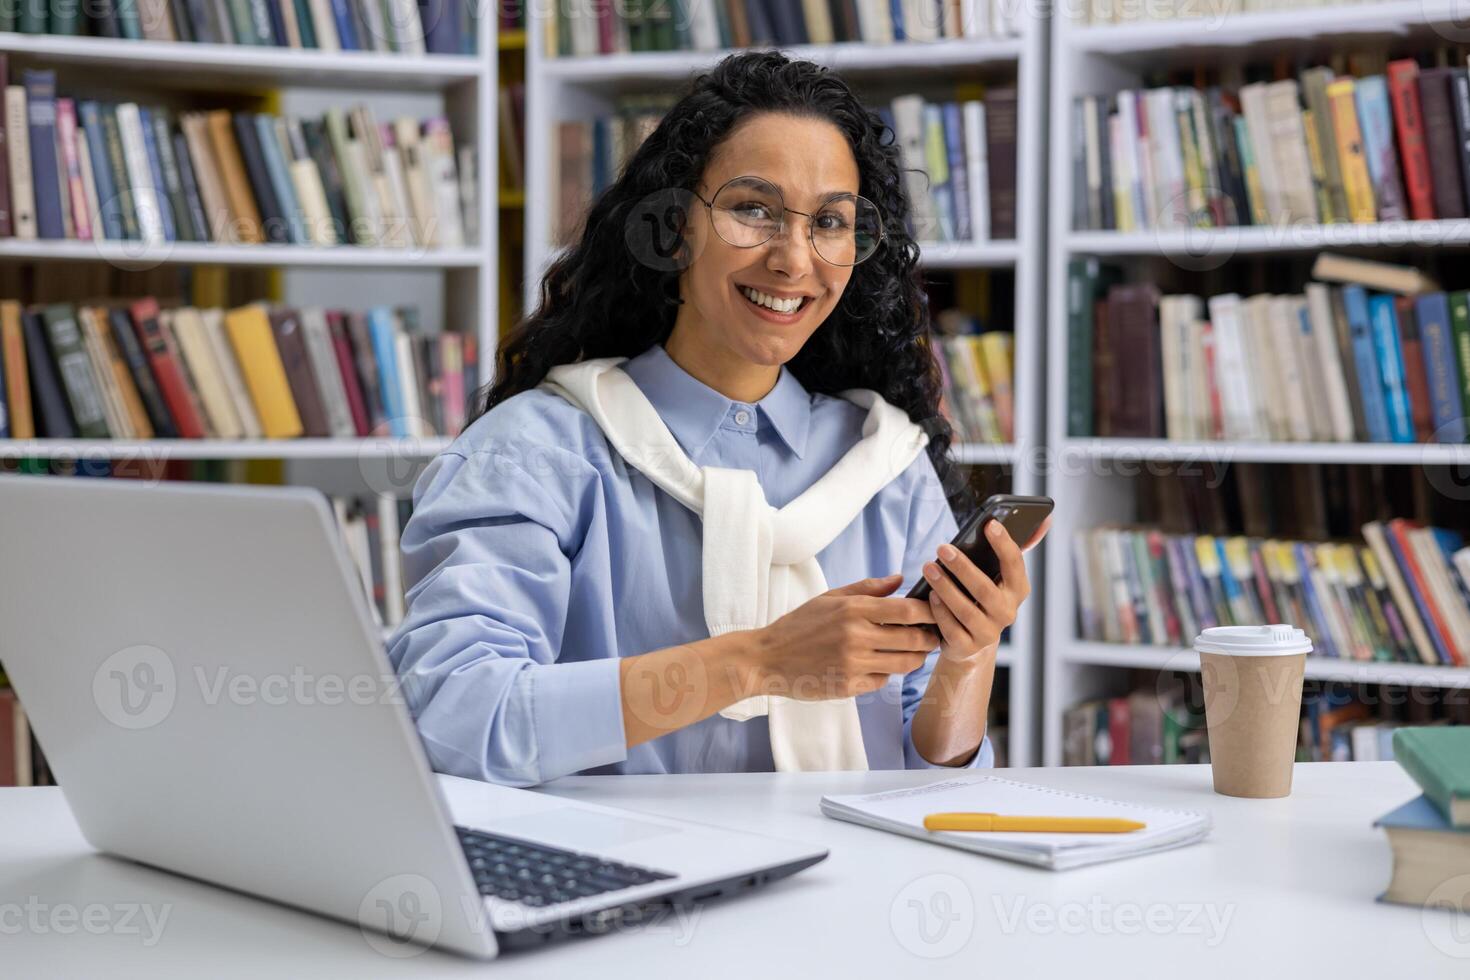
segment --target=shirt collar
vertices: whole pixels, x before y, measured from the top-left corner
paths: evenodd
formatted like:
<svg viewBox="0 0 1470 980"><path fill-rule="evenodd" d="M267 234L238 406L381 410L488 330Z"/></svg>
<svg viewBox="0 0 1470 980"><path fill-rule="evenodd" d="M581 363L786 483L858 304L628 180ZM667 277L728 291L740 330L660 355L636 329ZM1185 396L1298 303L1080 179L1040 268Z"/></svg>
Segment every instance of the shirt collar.
<svg viewBox="0 0 1470 980"><path fill-rule="evenodd" d="M646 351L624 362L622 367L653 405L687 454L695 458L726 419L735 402L692 376L675 362L660 344L655 344ZM810 396L800 382L783 365L775 387L754 405L791 451L800 459L805 453L810 417Z"/></svg>

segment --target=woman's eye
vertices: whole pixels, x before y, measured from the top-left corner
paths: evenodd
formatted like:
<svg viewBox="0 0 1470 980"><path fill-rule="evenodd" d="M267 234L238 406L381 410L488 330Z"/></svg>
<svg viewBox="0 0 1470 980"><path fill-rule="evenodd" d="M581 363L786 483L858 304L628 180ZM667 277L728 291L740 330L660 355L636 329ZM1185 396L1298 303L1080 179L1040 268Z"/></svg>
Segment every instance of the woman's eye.
<svg viewBox="0 0 1470 980"><path fill-rule="evenodd" d="M770 210L768 206L757 202L748 202L736 206L730 210L740 217L754 219L766 219L770 217Z"/></svg>
<svg viewBox="0 0 1470 980"><path fill-rule="evenodd" d="M818 215L816 225L819 230L828 231L841 231L848 228L849 224L845 216L839 213L831 212L824 212Z"/></svg>

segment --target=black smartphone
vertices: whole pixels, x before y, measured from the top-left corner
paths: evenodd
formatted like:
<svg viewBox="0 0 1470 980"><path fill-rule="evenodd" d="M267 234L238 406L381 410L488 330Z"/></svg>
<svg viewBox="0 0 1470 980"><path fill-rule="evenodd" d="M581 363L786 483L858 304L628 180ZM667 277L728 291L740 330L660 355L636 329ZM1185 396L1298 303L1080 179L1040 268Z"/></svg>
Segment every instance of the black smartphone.
<svg viewBox="0 0 1470 980"><path fill-rule="evenodd" d="M950 544L969 557L993 581L1000 582L1000 561L989 542L981 532L986 522L993 520L999 521L1018 545L1024 545L1054 508L1054 502L1050 497L997 494L989 497L983 505L959 531ZM906 597L927 600L931 591L930 582L922 576ZM969 592L960 584L961 590L968 596ZM939 567L950 574L941 562Z"/></svg>

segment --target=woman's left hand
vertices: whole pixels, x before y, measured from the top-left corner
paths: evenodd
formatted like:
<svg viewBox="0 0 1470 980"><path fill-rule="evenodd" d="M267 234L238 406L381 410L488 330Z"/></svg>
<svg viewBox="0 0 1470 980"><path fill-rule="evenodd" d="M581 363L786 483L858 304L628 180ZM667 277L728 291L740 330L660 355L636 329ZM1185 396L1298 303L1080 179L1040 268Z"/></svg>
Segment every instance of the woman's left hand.
<svg viewBox="0 0 1470 980"><path fill-rule="evenodd" d="M930 601L942 636L941 655L943 659L963 662L975 659L987 651L993 653L1003 630L1014 622L1017 611L1031 591L1023 554L1039 543L1049 529L1051 520L1049 516L1024 545L1018 547L998 521L987 520L984 531L999 560L1002 578L996 584L964 554L947 542L939 548L939 562L954 576L953 580L934 562L925 563L923 573L931 585ZM974 600L957 586L954 579L963 584Z"/></svg>

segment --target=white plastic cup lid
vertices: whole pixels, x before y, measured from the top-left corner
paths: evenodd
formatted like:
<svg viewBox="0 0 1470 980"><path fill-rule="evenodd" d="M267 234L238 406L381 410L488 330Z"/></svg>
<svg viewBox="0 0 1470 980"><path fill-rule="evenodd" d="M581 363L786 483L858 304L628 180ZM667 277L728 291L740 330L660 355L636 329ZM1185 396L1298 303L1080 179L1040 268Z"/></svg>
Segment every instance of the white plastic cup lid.
<svg viewBox="0 0 1470 980"><path fill-rule="evenodd" d="M1195 638L1194 647L1197 652L1236 656L1274 656L1310 653L1313 648L1312 643L1303 630L1287 624L1212 627L1204 630Z"/></svg>

